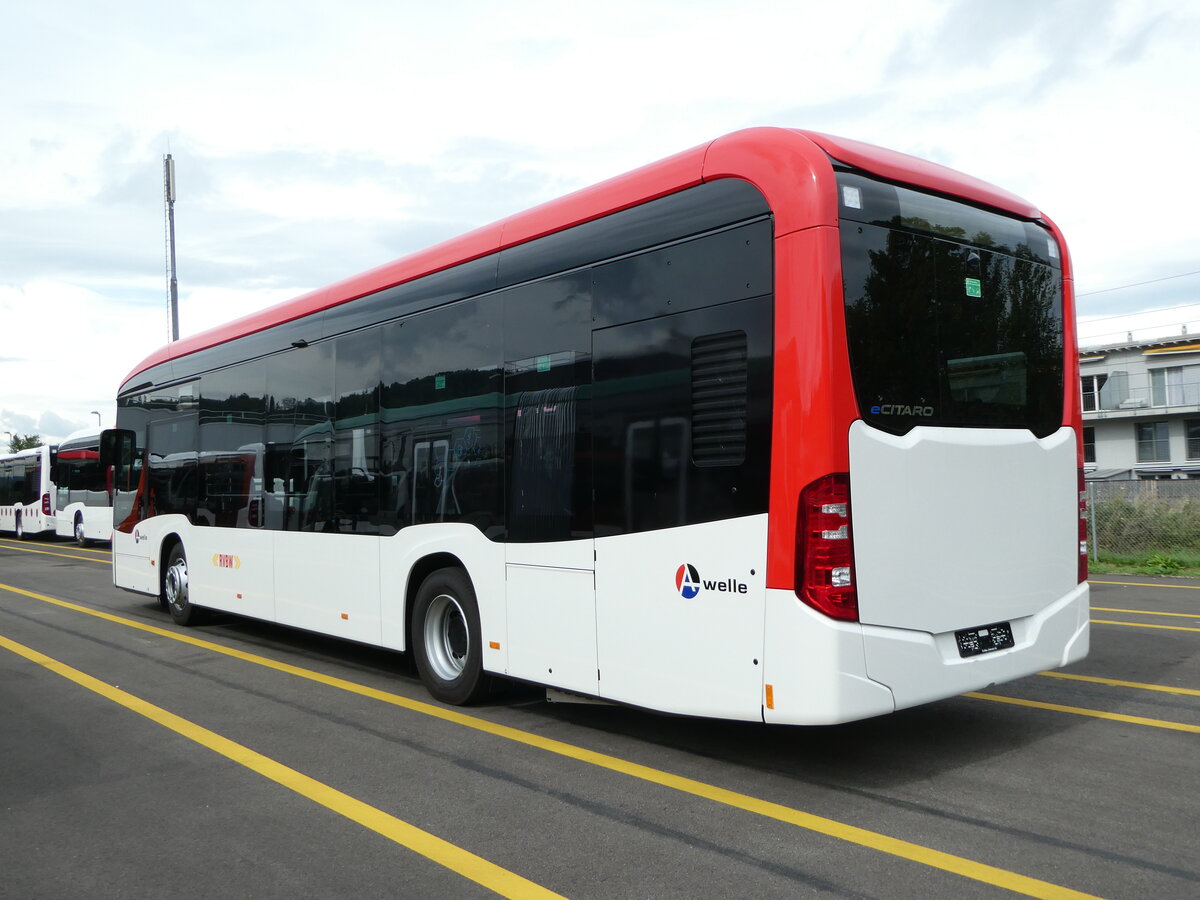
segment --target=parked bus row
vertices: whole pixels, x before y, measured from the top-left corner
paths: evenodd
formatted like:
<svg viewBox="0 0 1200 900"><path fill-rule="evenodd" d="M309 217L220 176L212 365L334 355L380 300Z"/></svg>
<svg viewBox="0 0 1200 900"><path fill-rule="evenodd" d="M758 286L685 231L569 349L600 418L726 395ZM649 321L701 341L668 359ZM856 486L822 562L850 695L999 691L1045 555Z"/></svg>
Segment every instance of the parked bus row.
<svg viewBox="0 0 1200 900"><path fill-rule="evenodd" d="M532 682L569 694L683 714L801 724L842 722L890 712L1073 662L1088 652L1088 606L1072 281L1063 235L1037 207L996 187L922 160L841 138L790 129L749 129L717 140L311 294L169 345L136 365L119 389L117 425L101 448L114 485L113 583L158 598L181 625L213 608L412 653L428 691L448 704L477 701L499 677Z"/></svg>
<svg viewBox="0 0 1200 900"><path fill-rule="evenodd" d="M100 431L84 430L72 433L59 445L45 445L11 454L0 455L0 533L13 534L17 539L44 534L73 538L80 546L95 541L109 542L112 535L112 507L106 471L100 461Z"/></svg>

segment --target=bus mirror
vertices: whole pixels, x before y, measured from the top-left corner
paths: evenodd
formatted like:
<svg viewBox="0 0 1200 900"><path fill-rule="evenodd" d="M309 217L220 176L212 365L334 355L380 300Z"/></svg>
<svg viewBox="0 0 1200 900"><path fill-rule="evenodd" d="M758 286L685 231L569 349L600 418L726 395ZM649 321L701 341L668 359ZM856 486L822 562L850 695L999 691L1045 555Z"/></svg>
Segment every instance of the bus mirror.
<svg viewBox="0 0 1200 900"><path fill-rule="evenodd" d="M134 431L120 429L107 429L102 431L100 437L99 462L101 467L106 473L106 485L111 497L114 490L119 488L122 482L122 470L129 470L132 465L136 438Z"/></svg>
<svg viewBox="0 0 1200 900"><path fill-rule="evenodd" d="M117 429L106 429L101 432L100 437L99 459L102 468L107 468L115 465L119 462L122 437L127 435L132 439L133 433L129 431Z"/></svg>

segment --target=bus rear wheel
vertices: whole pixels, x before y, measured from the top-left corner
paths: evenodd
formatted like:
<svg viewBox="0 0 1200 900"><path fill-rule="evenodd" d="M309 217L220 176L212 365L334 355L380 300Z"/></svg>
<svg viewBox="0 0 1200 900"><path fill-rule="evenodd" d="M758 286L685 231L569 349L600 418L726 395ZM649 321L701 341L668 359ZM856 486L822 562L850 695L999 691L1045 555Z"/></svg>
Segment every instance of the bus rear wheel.
<svg viewBox="0 0 1200 900"><path fill-rule="evenodd" d="M482 645L478 605L470 580L460 568L444 568L431 573L418 590L414 606L412 631L415 663L422 681L431 695L440 701L454 705L463 705L482 700L490 691L490 679L482 670Z"/></svg>
<svg viewBox="0 0 1200 900"><path fill-rule="evenodd" d="M15 529L15 540L24 540L24 533L21 514L16 512L14 525Z"/></svg>
<svg viewBox="0 0 1200 900"><path fill-rule="evenodd" d="M82 515L77 513L75 517L73 533L75 542L80 546L87 546L88 540L85 536Z"/></svg>
<svg viewBox="0 0 1200 900"><path fill-rule="evenodd" d="M190 603L188 571L186 555L182 543L177 543L172 548L168 558L168 564L164 574L160 602L169 612L173 620L181 626L195 625L200 621L201 611Z"/></svg>

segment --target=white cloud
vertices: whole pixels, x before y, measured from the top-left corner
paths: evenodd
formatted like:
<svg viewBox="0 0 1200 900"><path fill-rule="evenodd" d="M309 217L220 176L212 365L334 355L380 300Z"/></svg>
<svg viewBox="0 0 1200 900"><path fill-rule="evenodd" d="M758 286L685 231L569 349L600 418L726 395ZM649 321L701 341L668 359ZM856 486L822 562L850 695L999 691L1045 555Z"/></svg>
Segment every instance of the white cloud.
<svg viewBox="0 0 1200 900"><path fill-rule="evenodd" d="M37 333L39 338L0 347L0 379L3 422L90 422L126 372L167 338L160 157L170 150L179 164L177 222L181 325L187 335L738 128L769 123L833 132L914 153L988 179L1040 205L1061 225L1072 247L1083 313L1106 316L1200 300L1200 278L1103 293L1099 290L1200 269L1200 181L1189 175L1200 136L1200 8L1162 0L1012 0L998 5L969 0L865 0L848 7L766 0L723 2L614 1L600 6L545 2L433 4L297 0L282 17L274 7L223 0L197 5L134 0L115 9L82 0L7 9L0 41L0 172L0 335Z"/></svg>

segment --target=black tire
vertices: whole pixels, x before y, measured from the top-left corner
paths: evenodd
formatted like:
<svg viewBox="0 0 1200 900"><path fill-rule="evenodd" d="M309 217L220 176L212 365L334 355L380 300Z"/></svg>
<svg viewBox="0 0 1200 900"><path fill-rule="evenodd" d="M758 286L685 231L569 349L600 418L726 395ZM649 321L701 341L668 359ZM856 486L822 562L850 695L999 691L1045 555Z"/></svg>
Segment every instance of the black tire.
<svg viewBox="0 0 1200 900"><path fill-rule="evenodd" d="M426 578L417 592L413 613L412 628L414 659L421 680L433 698L452 705L464 705L480 701L491 692L491 679L482 670L482 642L477 600L471 583L463 569L446 568L435 571Z"/></svg>
<svg viewBox="0 0 1200 900"><path fill-rule="evenodd" d="M82 547L86 547L90 542L84 535L82 514L77 513L75 517L74 525L73 529L74 539L77 544Z"/></svg>
<svg viewBox="0 0 1200 900"><path fill-rule="evenodd" d="M182 626L197 625L202 617L202 611L190 602L189 596L188 573L186 555L182 544L178 543L173 546L168 558L168 563L163 575L163 583L159 602L167 609L175 623Z"/></svg>
<svg viewBox="0 0 1200 900"><path fill-rule="evenodd" d="M15 514L14 529L15 527L15 539L19 541L24 539L25 535L23 529L22 518L19 512Z"/></svg>

